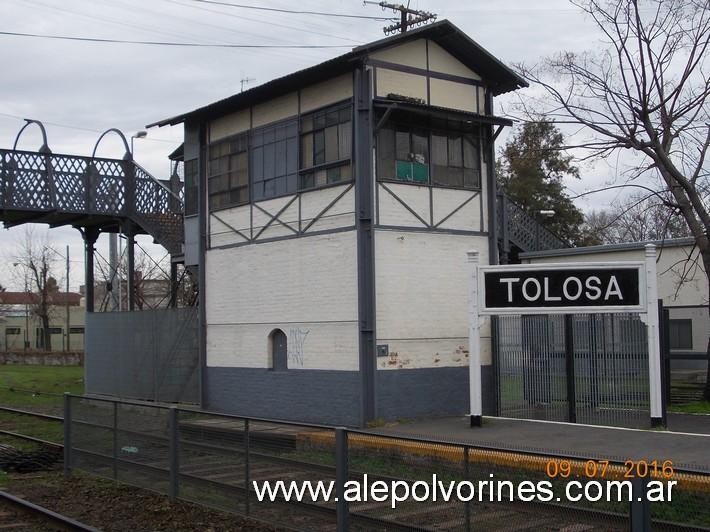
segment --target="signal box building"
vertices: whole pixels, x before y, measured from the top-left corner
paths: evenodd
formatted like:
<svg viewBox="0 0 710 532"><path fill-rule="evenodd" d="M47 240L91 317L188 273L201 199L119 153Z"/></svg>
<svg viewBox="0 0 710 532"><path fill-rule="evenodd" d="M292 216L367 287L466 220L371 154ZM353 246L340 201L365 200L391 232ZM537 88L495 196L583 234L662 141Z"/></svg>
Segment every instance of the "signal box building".
<svg viewBox="0 0 710 532"><path fill-rule="evenodd" d="M467 250L479 250L482 264L498 262L494 165L494 138L509 121L493 115L493 98L526 85L525 81L447 20L362 46L341 56L154 125L184 124L185 220L185 263L199 269L201 292L202 407L253 416L362 426L372 421L467 413L468 405ZM484 396L494 396L489 334L483 333Z"/></svg>

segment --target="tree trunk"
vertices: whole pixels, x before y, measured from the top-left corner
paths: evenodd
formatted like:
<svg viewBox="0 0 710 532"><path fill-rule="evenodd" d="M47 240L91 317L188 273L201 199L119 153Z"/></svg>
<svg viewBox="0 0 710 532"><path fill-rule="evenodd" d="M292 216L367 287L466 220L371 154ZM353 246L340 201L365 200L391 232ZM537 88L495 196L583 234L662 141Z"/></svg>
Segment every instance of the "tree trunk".
<svg viewBox="0 0 710 532"><path fill-rule="evenodd" d="M703 399L710 402L710 331L706 331L708 332L708 338L706 350L706 362L707 366L706 377L706 381L703 395ZM703 260L704 265L709 284L708 293L709 300L708 305L708 314L710 318L710 261Z"/></svg>
<svg viewBox="0 0 710 532"><path fill-rule="evenodd" d="M44 350L48 352L52 350L50 329L49 320L49 316L45 315L41 317L43 330Z"/></svg>

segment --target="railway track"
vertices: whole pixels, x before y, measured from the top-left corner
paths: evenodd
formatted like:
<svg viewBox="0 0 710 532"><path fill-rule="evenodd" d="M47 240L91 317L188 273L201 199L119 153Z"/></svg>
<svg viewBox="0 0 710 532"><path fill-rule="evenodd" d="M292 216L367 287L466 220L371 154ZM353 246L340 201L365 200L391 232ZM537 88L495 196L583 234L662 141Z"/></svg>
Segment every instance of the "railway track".
<svg viewBox="0 0 710 532"><path fill-rule="evenodd" d="M98 532L96 528L86 525L68 517L0 490L0 530L4 531L21 532L79 531Z"/></svg>

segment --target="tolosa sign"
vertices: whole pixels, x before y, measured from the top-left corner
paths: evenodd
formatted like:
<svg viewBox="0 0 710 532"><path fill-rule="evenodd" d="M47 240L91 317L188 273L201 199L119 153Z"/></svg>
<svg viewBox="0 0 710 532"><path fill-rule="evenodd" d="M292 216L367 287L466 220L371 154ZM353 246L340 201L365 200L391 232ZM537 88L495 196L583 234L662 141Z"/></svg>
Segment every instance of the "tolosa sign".
<svg viewBox="0 0 710 532"><path fill-rule="evenodd" d="M647 307L644 263L585 263L578 266L571 264L551 264L479 267L479 315L499 314L530 314L534 313L551 314L630 312L646 312Z"/></svg>

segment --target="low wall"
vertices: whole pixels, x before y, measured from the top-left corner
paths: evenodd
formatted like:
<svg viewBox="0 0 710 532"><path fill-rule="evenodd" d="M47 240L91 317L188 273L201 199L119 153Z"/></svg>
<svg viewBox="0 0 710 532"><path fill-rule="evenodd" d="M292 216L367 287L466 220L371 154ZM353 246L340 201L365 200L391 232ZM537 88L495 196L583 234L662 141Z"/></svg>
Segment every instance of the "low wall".
<svg viewBox="0 0 710 532"><path fill-rule="evenodd" d="M0 352L0 365L41 365L54 366L83 365L84 361L84 356L83 352Z"/></svg>

